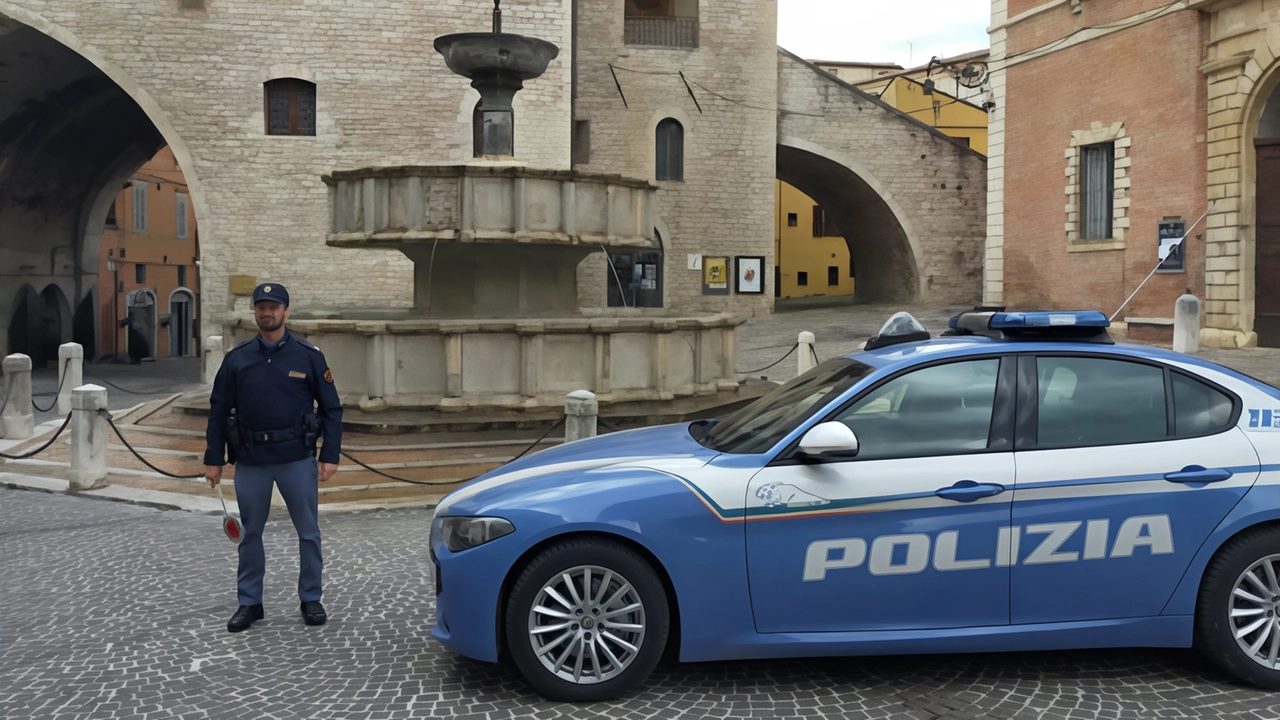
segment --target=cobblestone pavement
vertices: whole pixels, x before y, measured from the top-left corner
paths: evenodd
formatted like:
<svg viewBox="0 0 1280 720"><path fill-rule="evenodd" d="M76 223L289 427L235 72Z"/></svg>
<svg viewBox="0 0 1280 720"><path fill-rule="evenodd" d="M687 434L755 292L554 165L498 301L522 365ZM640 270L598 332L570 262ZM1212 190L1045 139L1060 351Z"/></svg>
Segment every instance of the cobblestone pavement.
<svg viewBox="0 0 1280 720"><path fill-rule="evenodd" d="M235 601L234 547L220 535L218 518L59 495L0 489L0 716L8 720L76 718L407 718L411 717L538 718L911 718L1274 718L1280 716L1280 695L1236 685L1185 651L1119 651L717 663L663 666L639 694L612 703L576 706L541 701L509 668L473 662L448 653L429 637L434 604L425 547L430 513L422 509L325 516L327 627L305 627L295 608L296 547L287 518L279 515L268 526L267 619L243 634L228 634L224 626Z"/></svg>

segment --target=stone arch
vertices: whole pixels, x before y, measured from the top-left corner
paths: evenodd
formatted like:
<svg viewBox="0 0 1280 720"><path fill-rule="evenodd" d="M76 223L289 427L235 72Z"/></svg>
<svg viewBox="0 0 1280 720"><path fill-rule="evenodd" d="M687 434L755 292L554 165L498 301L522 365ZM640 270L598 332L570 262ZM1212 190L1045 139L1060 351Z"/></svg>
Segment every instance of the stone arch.
<svg viewBox="0 0 1280 720"><path fill-rule="evenodd" d="M856 160L810 141L790 136L780 136L778 140L777 177L811 197L831 215L843 234L859 271L855 291L858 299L870 301L907 301L916 299L926 292L921 283L922 250L907 214L882 182Z"/></svg>
<svg viewBox="0 0 1280 720"><path fill-rule="evenodd" d="M203 215L208 201L189 148L158 101L150 92L97 48L39 14L7 0L0 0L0 28L4 28L9 54L31 55L48 69L29 74L7 103L0 99L0 185L5 189L0 215L10 227L0 227L0 237L24 237L22 244L0 242L0 263L19 266L19 277L0 281L0 322L9 320L6 304L14 283L29 282L39 287L56 281L71 312L64 313L63 327L92 354L107 330L94 306L99 280L99 247L106 218L116 195L133 173L167 144L184 175L185 192L197 218ZM68 248L71 268L38 259L59 248ZM0 56L0 74L24 72ZM92 150L88 153L69 138ZM7 334L0 334L0 342L7 342Z"/></svg>
<svg viewBox="0 0 1280 720"><path fill-rule="evenodd" d="M1258 344L1276 345L1276 334L1265 327L1266 318L1260 318L1259 297L1269 292L1258 283L1259 226L1258 141L1271 139L1280 142L1280 60L1275 60L1264 70L1251 61L1245 64L1239 83L1241 88L1250 87L1243 109L1243 131L1240 148L1243 183L1240 192L1239 208L1241 220L1239 234L1239 323L1241 331L1258 333ZM1229 212L1215 207L1212 213ZM1280 188L1270 188L1272 193L1280 193ZM1280 204L1280 194L1272 201ZM1273 291L1280 293L1280 286Z"/></svg>

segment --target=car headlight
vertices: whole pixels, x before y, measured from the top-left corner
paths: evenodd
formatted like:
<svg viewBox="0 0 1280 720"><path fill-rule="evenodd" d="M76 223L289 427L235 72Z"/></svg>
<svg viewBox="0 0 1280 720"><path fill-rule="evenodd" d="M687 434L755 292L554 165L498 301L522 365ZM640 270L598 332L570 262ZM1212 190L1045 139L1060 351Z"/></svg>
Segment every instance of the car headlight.
<svg viewBox="0 0 1280 720"><path fill-rule="evenodd" d="M441 532L443 541L451 552L459 552L463 550L473 548L514 532L514 525L506 519L495 517L446 516L441 519Z"/></svg>

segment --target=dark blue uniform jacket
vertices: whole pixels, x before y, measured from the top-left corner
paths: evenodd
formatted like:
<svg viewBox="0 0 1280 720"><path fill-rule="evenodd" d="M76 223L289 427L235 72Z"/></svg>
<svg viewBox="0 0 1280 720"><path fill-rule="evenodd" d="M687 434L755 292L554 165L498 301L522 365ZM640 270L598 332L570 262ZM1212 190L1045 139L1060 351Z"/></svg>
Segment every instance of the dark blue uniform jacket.
<svg viewBox="0 0 1280 720"><path fill-rule="evenodd" d="M260 465L287 463L307 458L313 452L304 442L303 417L315 412L322 422L323 445L319 457L320 462L338 463L341 444L342 407L324 356L312 343L294 337L286 330L282 342L269 346L259 336L240 344L227 355L216 376L210 398L210 409L204 465L225 465L228 446L227 420L232 408L236 409L241 445L230 449L235 453L237 463ZM254 431L270 433L270 442L245 443Z"/></svg>

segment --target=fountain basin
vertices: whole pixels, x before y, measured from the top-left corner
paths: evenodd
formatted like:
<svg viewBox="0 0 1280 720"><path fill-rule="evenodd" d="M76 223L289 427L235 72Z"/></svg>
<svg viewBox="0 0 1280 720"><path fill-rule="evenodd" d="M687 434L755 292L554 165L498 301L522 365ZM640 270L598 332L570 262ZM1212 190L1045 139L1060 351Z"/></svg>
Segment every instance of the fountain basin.
<svg viewBox="0 0 1280 720"><path fill-rule="evenodd" d="M475 32L453 34L436 37L434 47L443 57L450 70L459 75L470 78L503 76L521 81L535 78L543 74L551 60L558 55L559 47L547 41L517 34Z"/></svg>

